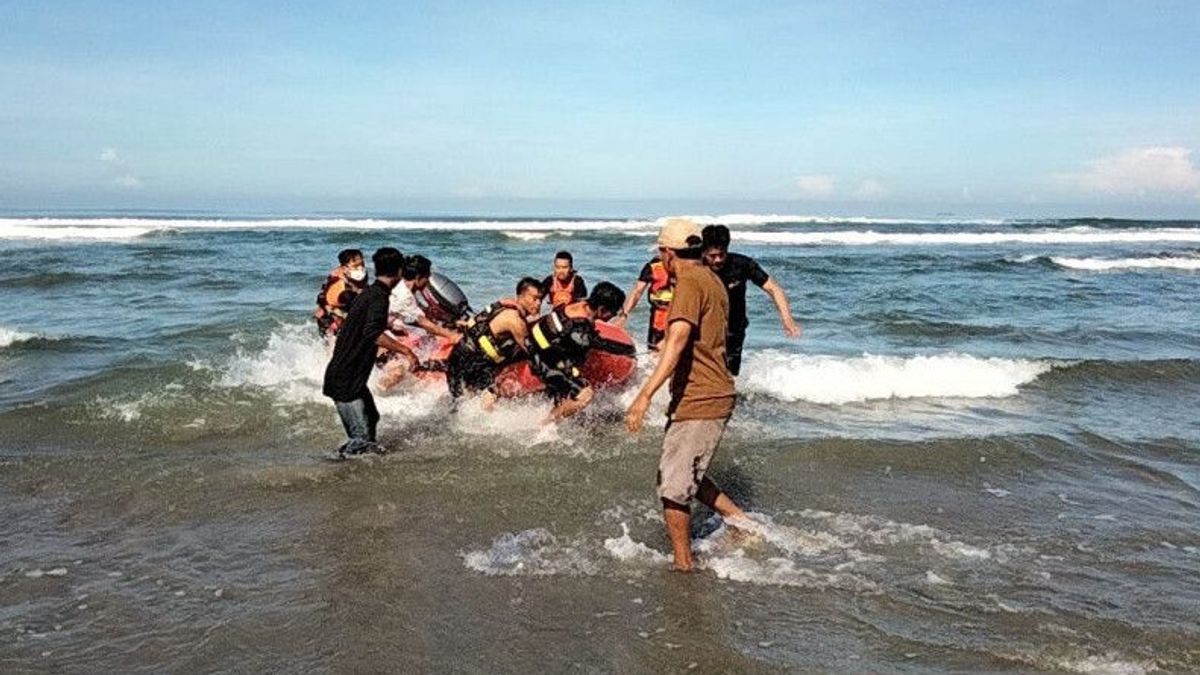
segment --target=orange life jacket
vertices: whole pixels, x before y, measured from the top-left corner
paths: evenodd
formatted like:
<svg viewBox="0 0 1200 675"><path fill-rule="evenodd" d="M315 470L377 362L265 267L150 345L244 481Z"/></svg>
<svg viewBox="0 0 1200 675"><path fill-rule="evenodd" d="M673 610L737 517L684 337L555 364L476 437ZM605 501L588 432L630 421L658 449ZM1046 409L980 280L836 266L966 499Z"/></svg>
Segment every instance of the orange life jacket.
<svg viewBox="0 0 1200 675"><path fill-rule="evenodd" d="M551 287L549 292L549 296L551 307L555 307L570 304L574 299L574 290L576 277L573 273L565 284L561 286L556 276L551 276Z"/></svg>
<svg viewBox="0 0 1200 675"><path fill-rule="evenodd" d="M651 321L655 330L665 331L667 323L667 316L670 304L673 299L674 281L662 260L655 259L650 263L652 278L649 288L648 300L652 308L651 313Z"/></svg>

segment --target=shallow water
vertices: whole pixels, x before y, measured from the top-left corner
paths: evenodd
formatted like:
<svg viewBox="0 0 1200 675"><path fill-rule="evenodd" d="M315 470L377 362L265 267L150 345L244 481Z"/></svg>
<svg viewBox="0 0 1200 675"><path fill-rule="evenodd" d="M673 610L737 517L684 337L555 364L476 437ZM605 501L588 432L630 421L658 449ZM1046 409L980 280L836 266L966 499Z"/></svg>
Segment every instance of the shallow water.
<svg viewBox="0 0 1200 675"><path fill-rule="evenodd" d="M312 298L339 247L392 245L428 255L480 305L504 294L521 274L544 275L555 250L568 247L589 283L608 278L628 287L649 255L652 221L496 221L0 220L0 247L9 263L0 278L9 309L0 326L0 656L17 671L395 670L649 672L1044 670L1127 673L1200 668L1200 431L1198 223L1109 221L886 221L732 217L736 249L754 256L789 290L806 335L798 343L784 339L765 296L750 289L751 331L738 408L713 475L755 514L757 537L737 541L706 512L694 521L701 572L689 577L665 572L666 544L652 492L660 430L630 438L619 426L632 391L609 394L581 420L542 429L543 400L508 401L490 416L469 402L451 414L442 391L409 384L380 399L388 457L333 465L317 458L341 440L336 415L318 390L325 355L309 319ZM645 307L631 319L640 338Z"/></svg>

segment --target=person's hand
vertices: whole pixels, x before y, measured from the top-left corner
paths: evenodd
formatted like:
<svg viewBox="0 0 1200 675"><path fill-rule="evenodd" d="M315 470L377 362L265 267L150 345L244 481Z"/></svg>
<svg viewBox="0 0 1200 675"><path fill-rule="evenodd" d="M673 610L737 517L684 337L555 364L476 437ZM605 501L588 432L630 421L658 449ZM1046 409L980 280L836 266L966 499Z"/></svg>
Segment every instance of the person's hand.
<svg viewBox="0 0 1200 675"><path fill-rule="evenodd" d="M636 434L642 429L645 416L650 404L650 398L643 394L639 394L627 409L625 421L627 430L632 434Z"/></svg>
<svg viewBox="0 0 1200 675"><path fill-rule="evenodd" d="M802 333L802 329L791 317L787 317L784 322L783 328L786 335L791 338L799 338Z"/></svg>
<svg viewBox="0 0 1200 675"><path fill-rule="evenodd" d="M409 372L418 372L421 368L421 364L418 358L414 355L407 355L409 366Z"/></svg>

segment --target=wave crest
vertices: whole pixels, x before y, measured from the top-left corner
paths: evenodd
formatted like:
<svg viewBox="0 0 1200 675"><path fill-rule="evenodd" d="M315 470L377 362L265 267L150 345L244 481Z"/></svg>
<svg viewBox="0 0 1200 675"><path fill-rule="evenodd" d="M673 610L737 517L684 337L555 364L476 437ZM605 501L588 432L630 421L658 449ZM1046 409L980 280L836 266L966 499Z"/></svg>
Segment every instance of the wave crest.
<svg viewBox="0 0 1200 675"><path fill-rule="evenodd" d="M0 327L0 349L14 344L39 338L37 334L17 330L4 327Z"/></svg>
<svg viewBox="0 0 1200 675"><path fill-rule="evenodd" d="M1051 257L1050 261L1057 266L1069 269L1092 271L1136 270L1141 269L1159 269L1200 270L1200 257L1151 257L1114 259Z"/></svg>
<svg viewBox="0 0 1200 675"><path fill-rule="evenodd" d="M782 400L834 405L895 398L1002 398L1016 395L1020 386L1030 383L1054 367L1051 362L1026 359L983 358L953 353L940 355L907 357L864 354L858 357L788 354L774 349L750 354L741 382L743 391L766 395Z"/></svg>
<svg viewBox="0 0 1200 675"><path fill-rule="evenodd" d="M750 243L785 245L837 245L856 246L879 245L970 245L1021 244L1087 244L1177 242L1200 242L1200 228L1169 228L1106 230L1087 227L1077 227L1064 230L970 232L881 232L872 230L854 231L780 232L735 232L733 239Z"/></svg>

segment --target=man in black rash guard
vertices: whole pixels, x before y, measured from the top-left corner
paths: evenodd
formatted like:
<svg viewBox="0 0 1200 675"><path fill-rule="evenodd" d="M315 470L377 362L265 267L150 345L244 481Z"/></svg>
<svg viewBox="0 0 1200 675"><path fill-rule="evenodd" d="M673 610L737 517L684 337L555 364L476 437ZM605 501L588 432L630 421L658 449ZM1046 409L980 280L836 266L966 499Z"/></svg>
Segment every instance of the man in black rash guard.
<svg viewBox="0 0 1200 675"><path fill-rule="evenodd" d="M784 331L789 337L798 338L802 330L792 317L786 293L753 258L736 253L729 253L730 233L725 225L708 225L702 232L704 250L703 255L704 263L718 275L725 286L729 296L728 334L726 344L726 361L730 373L736 376L740 371L743 346L749 322L746 307L746 282L750 281L762 289L773 300Z"/></svg>

